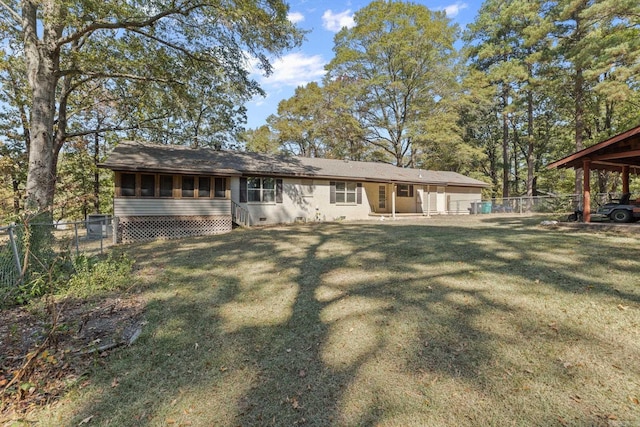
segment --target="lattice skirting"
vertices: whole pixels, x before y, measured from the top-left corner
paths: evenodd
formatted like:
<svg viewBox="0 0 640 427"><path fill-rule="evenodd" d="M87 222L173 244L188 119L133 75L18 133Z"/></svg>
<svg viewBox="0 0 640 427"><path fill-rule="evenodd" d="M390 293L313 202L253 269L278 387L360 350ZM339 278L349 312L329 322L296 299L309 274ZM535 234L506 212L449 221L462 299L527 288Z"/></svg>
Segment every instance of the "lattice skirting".
<svg viewBox="0 0 640 427"><path fill-rule="evenodd" d="M139 241L161 239L169 239L193 236L211 235L224 233L232 230L232 219L230 215L228 216L150 216L118 217L118 232L117 241L125 243Z"/></svg>

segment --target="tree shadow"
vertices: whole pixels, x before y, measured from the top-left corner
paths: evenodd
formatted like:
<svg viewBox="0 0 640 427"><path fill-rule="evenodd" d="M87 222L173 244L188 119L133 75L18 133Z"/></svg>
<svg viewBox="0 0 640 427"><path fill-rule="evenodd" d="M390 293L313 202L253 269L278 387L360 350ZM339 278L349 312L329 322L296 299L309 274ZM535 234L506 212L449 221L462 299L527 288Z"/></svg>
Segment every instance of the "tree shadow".
<svg viewBox="0 0 640 427"><path fill-rule="evenodd" d="M509 425L525 419L531 425L557 424L559 416L572 418L575 425L597 425L598 417L565 401L544 412L541 405L508 407L521 400L536 400L547 380L535 380L536 375L553 378L561 393L568 395L597 368L578 367L572 348L605 346L604 337L580 327L576 320L542 307L550 296L561 294L598 297L598 304L639 303L639 291L609 282L604 266L592 269L604 253L617 253L619 243L577 234L561 234L510 220L478 230L472 227L401 224L323 224L244 231L230 235L134 246L140 270L157 269L149 286L154 293L147 310L149 325L136 345L96 362L101 367L91 376L95 387L74 416L75 424L92 415L96 423L127 425L153 425L191 422L195 425L456 425L475 425L500 420ZM638 273L638 266L630 253L615 267L621 272ZM630 356L626 345L611 361ZM524 305L526 297L540 302L541 307ZM601 412L615 405L609 402L599 402ZM522 316L524 311L539 312L543 317ZM584 250L597 242L599 251ZM452 420L440 418L449 411Z"/></svg>

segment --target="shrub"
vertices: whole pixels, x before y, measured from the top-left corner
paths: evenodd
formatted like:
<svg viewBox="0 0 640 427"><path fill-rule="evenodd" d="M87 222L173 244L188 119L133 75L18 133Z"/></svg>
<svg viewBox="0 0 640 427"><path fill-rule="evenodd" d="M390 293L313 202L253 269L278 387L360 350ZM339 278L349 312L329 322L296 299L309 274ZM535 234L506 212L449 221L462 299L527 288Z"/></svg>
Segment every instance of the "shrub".
<svg viewBox="0 0 640 427"><path fill-rule="evenodd" d="M81 255L77 257L73 260L73 265L75 272L70 278L61 293L77 297L87 297L95 293L114 290L131 284L131 272L134 261L130 259L124 254L117 256L110 254L105 260L99 260Z"/></svg>

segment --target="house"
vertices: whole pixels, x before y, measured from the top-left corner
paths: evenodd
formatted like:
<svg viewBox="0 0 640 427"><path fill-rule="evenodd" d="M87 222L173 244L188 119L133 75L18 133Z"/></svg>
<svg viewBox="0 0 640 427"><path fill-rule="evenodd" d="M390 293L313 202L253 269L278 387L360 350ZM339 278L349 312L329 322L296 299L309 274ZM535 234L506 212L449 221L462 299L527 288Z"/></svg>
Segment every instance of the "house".
<svg viewBox="0 0 640 427"><path fill-rule="evenodd" d="M395 216L398 212L425 215L442 214L468 214L472 203L481 199L481 190L488 184L456 173L403 168L381 163L271 155L154 144L126 141L119 144L101 166L115 171L114 215L118 220L118 241L130 241L222 233L231 230L234 223L245 225L271 224L301 221L361 220L376 215Z"/></svg>

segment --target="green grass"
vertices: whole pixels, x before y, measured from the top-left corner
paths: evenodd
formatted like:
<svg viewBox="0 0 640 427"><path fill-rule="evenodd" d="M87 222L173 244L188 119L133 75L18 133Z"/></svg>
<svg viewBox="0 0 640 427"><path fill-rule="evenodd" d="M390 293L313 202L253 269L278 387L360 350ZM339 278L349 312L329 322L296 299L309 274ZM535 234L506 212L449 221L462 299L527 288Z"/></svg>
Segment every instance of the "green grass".
<svg viewBox="0 0 640 427"><path fill-rule="evenodd" d="M295 426L640 426L640 241L634 236L555 230L539 227L537 218L494 218L478 216L411 221L304 225L236 231L223 236L133 245L128 252L135 260L147 305L145 331L135 344L98 361L87 382L38 416L41 425L77 425L91 416L87 425L138 426Z"/></svg>

